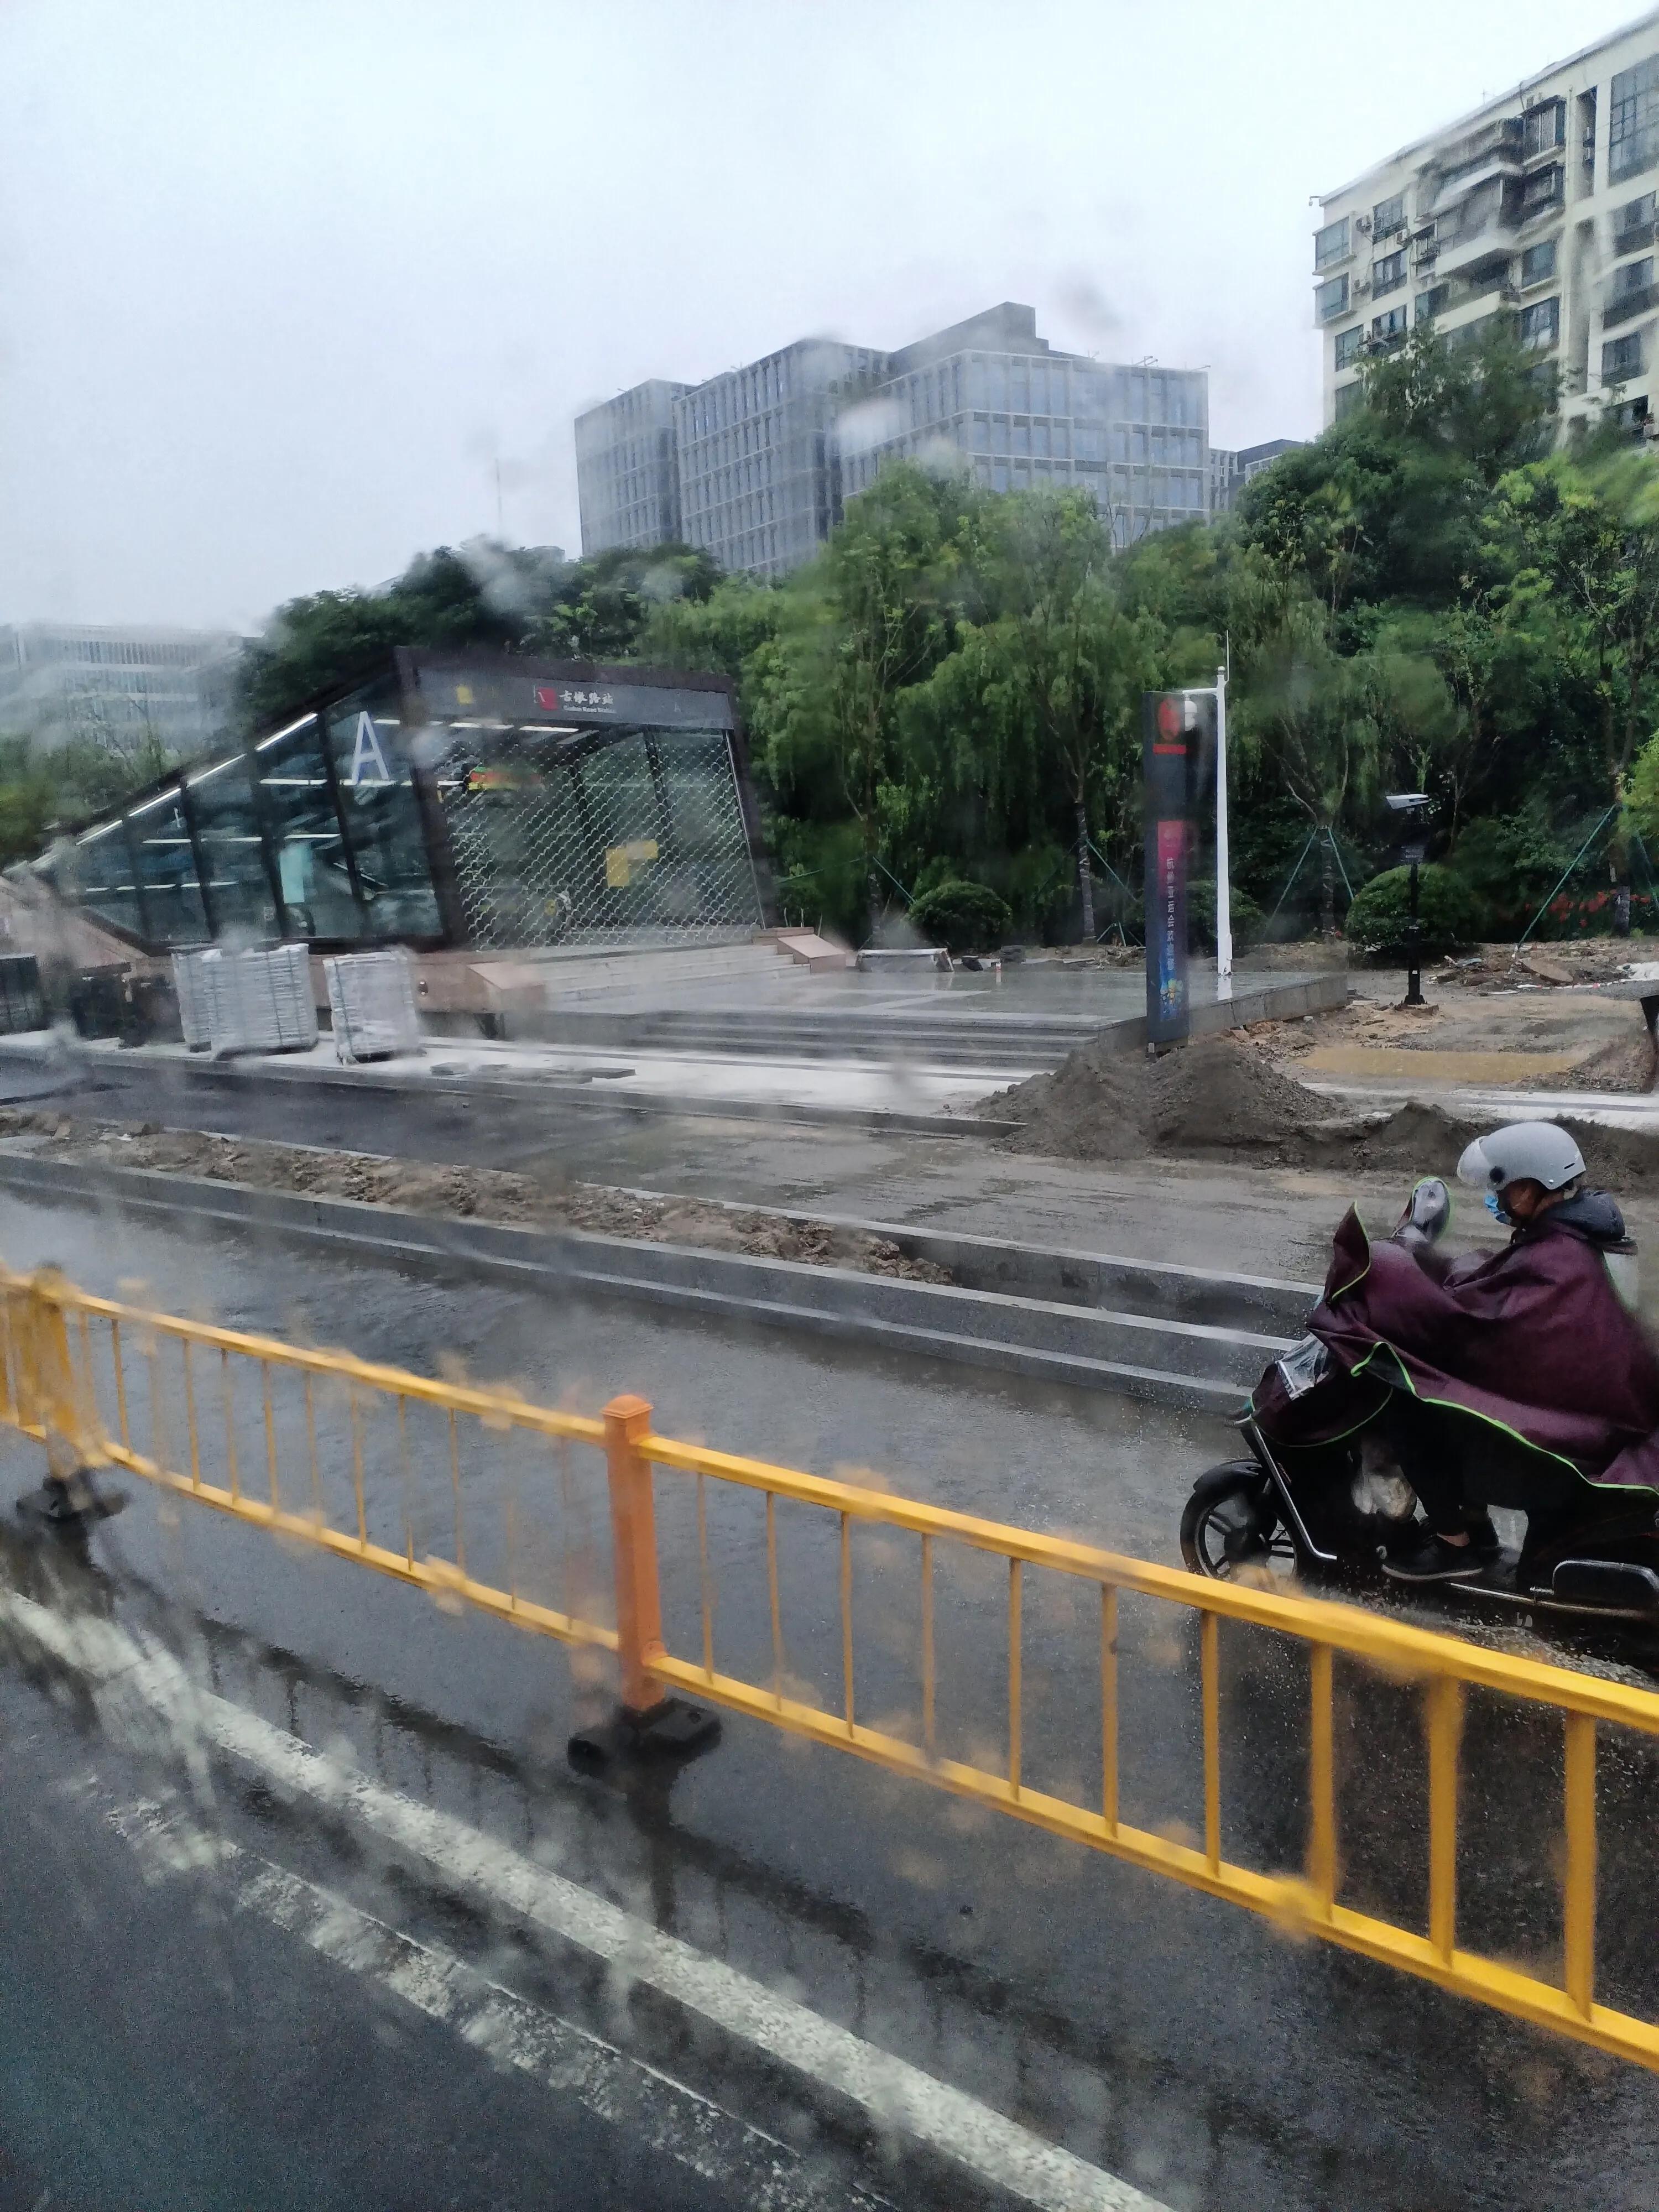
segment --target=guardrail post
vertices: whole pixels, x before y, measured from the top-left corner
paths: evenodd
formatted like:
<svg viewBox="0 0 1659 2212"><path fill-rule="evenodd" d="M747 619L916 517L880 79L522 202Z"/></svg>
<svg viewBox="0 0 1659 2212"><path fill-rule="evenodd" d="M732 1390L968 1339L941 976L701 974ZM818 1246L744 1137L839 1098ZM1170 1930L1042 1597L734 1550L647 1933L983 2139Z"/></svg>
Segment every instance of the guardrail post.
<svg viewBox="0 0 1659 2212"><path fill-rule="evenodd" d="M622 1395L604 1408L606 1465L612 1531L615 1597L621 1689L620 1708L610 1725L580 1730L569 1740L568 1756L580 1771L599 1772L620 1758L643 1753L687 1755L709 1745L719 1735L719 1718L710 1711L664 1694L653 1670L664 1652L652 1463L640 1447L650 1431L652 1404L637 1395Z"/></svg>
<svg viewBox="0 0 1659 2212"><path fill-rule="evenodd" d="M88 1418L91 1376L77 1376L64 1305L53 1291L63 1278L44 1268L29 1283L27 1292L27 1318L25 1331L27 1394L44 1436L48 1468L42 1488L18 1500L20 1509L30 1516L62 1525L82 1526L119 1511L126 1501L121 1493L99 1492L91 1482L91 1469L105 1459L95 1419Z"/></svg>
<svg viewBox="0 0 1659 2212"><path fill-rule="evenodd" d="M612 1531L617 1620L623 1714L638 1723L665 1701L649 1668L663 1650L652 1469L637 1449L639 1439L649 1433L652 1406L641 1397L623 1395L613 1399L605 1408L605 1448Z"/></svg>

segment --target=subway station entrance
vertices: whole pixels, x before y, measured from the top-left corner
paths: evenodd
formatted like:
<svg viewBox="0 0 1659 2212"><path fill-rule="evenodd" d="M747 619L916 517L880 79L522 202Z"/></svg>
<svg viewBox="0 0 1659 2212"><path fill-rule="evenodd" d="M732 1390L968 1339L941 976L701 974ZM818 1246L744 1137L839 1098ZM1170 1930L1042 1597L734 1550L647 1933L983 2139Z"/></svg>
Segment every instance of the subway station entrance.
<svg viewBox="0 0 1659 2212"><path fill-rule="evenodd" d="M325 951L398 942L419 950L659 946L743 941L769 921L766 865L730 681L707 675L401 650L385 675L319 698L301 714L217 757L179 767L117 812L74 830L36 866L62 896L134 946L155 954L185 945L305 940Z"/></svg>

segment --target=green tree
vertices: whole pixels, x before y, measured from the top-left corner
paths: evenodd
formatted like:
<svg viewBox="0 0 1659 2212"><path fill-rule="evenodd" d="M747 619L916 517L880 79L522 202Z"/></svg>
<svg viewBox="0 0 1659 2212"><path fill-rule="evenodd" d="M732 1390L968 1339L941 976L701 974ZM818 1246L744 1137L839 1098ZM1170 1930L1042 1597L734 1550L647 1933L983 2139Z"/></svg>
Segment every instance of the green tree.
<svg viewBox="0 0 1659 2212"><path fill-rule="evenodd" d="M767 781L785 812L819 821L849 817L857 823L872 912L878 902L878 866L894 813L904 800L897 760L897 707L908 688L924 680L954 642L962 544L976 496L964 479L901 465L884 471L872 488L848 503L844 519L817 559L792 577L781 595L775 634L749 655L744 691Z"/></svg>
<svg viewBox="0 0 1659 2212"><path fill-rule="evenodd" d="M552 658L605 661L653 657L641 651L642 641L655 617L669 609L700 606L708 601L720 572L708 552L667 545L648 550L612 549L573 564L554 585L550 605L533 617L523 635L527 650Z"/></svg>
<svg viewBox="0 0 1659 2212"><path fill-rule="evenodd" d="M1629 859L1625 809L1626 780L1638 748L1659 720L1659 517L1653 513L1651 470L1594 476L1564 454L1512 471L1500 481L1488 523L1492 538L1510 562L1510 575L1498 597L1515 622L1545 629L1556 657L1592 701L1605 803L1620 811L1610 851L1619 896L1616 930L1626 934L1629 925Z"/></svg>
<svg viewBox="0 0 1659 2212"><path fill-rule="evenodd" d="M705 597L678 596L658 601L650 607L637 641L637 657L643 661L666 667L726 674L741 682L751 656L777 635L784 597L778 588L743 575L721 579Z"/></svg>
<svg viewBox="0 0 1659 2212"><path fill-rule="evenodd" d="M909 757L941 790L973 793L983 825L996 824L1011 851L1060 802L1071 816L1064 835L1074 845L1086 937L1094 938L1093 880L1089 855L1093 830L1108 843L1127 817L1139 765L1140 696L1154 678L1161 629L1151 613L1127 613L1115 586L1110 544L1092 500L1080 492L1041 490L990 503L974 534L969 550L981 618L961 624L960 642L908 702Z"/></svg>
<svg viewBox="0 0 1659 2212"><path fill-rule="evenodd" d="M396 647L534 653L554 658L618 660L632 656L654 612L674 600L702 601L710 593L719 573L708 555L681 546L613 550L573 562L556 548L514 549L481 538L456 550L445 547L416 556L394 582L372 592L354 588L323 591L288 602L245 653L239 684L239 705L249 727L265 726L325 689L350 683L386 665Z"/></svg>

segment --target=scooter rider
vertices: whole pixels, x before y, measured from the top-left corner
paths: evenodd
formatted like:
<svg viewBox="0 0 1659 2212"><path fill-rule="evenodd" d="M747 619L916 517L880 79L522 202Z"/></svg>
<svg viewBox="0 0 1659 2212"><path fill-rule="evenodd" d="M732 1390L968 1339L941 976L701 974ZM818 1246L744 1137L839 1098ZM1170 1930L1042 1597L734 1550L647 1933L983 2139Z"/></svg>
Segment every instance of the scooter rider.
<svg viewBox="0 0 1659 2212"><path fill-rule="evenodd" d="M1529 1522L1523 1561L1559 1543L1595 1504L1595 1482L1644 1485L1655 1471L1642 1462L1659 1425L1659 1362L1626 1304L1635 1261L1619 1207L1607 1194L1584 1188L1585 1164L1571 1135L1552 1122L1510 1124L1469 1144L1458 1164L1459 1181L1482 1188L1492 1212L1514 1231L1500 1253L1444 1262L1431 1248L1450 1212L1443 1183L1420 1183L1395 1234L1437 1287L1438 1314L1412 1313L1409 1294L1386 1333L1395 1358L1379 1424L1427 1516L1418 1542L1384 1563L1389 1576L1405 1583L1468 1579L1496 1558L1499 1543L1487 1506L1525 1510Z"/></svg>

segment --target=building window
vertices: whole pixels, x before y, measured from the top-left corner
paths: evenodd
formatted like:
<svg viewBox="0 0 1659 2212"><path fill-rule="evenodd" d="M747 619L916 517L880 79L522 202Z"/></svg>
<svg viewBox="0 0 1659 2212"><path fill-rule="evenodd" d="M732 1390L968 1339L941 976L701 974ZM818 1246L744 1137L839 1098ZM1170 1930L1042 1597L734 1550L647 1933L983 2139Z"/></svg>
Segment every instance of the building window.
<svg viewBox="0 0 1659 2212"><path fill-rule="evenodd" d="M1403 194L1398 194L1376 204L1373 212L1373 234L1375 239L1381 239L1405 228L1405 203Z"/></svg>
<svg viewBox="0 0 1659 2212"><path fill-rule="evenodd" d="M1650 192L1626 204L1613 211L1612 221L1612 251L1615 257L1653 242L1655 231L1656 194Z"/></svg>
<svg viewBox="0 0 1659 2212"><path fill-rule="evenodd" d="M1444 308L1449 290L1449 283L1441 283L1419 293L1415 301L1415 319L1419 324L1430 322Z"/></svg>
<svg viewBox="0 0 1659 2212"><path fill-rule="evenodd" d="M1346 258L1351 250L1350 220L1346 216L1316 231L1315 240L1315 253L1316 269L1323 269Z"/></svg>
<svg viewBox="0 0 1659 2212"><path fill-rule="evenodd" d="M1532 349L1553 348L1558 342L1559 325L1559 298L1553 297L1523 308L1520 313L1518 334L1522 345Z"/></svg>
<svg viewBox="0 0 1659 2212"><path fill-rule="evenodd" d="M1528 160L1565 145L1565 101L1557 99L1542 103L1528 111L1522 118L1522 157Z"/></svg>
<svg viewBox="0 0 1659 2212"><path fill-rule="evenodd" d="M1407 325L1407 308L1402 305L1373 319L1371 328L1372 343L1387 348L1397 344L1405 336Z"/></svg>
<svg viewBox="0 0 1659 2212"><path fill-rule="evenodd" d="M1315 288L1316 317L1322 322L1347 311L1349 301L1349 277L1345 273Z"/></svg>
<svg viewBox="0 0 1659 2212"><path fill-rule="evenodd" d="M1601 379L1604 383L1621 383L1642 374L1644 366L1641 335L1638 331L1604 343L1601 356Z"/></svg>
<svg viewBox="0 0 1659 2212"><path fill-rule="evenodd" d="M1552 240L1528 248L1522 254L1521 263L1521 284L1524 288L1551 281L1555 277L1557 265L1557 240Z"/></svg>
<svg viewBox="0 0 1659 2212"><path fill-rule="evenodd" d="M1604 311L1606 323L1626 319L1646 310L1655 301L1654 259L1650 256L1616 266L1609 282Z"/></svg>
<svg viewBox="0 0 1659 2212"><path fill-rule="evenodd" d="M1608 177L1611 183L1648 170L1659 160L1659 55L1644 60L1631 70L1615 74L1612 79L1609 125Z"/></svg>
<svg viewBox="0 0 1659 2212"><path fill-rule="evenodd" d="M1403 249L1376 261L1372 267L1372 295L1379 296L1403 286L1406 282L1406 255Z"/></svg>
<svg viewBox="0 0 1659 2212"><path fill-rule="evenodd" d="M1337 387L1334 395L1334 419L1341 421L1360 404L1364 394L1364 382L1356 380Z"/></svg>
<svg viewBox="0 0 1659 2212"><path fill-rule="evenodd" d="M1526 178L1522 186L1521 205L1522 219L1526 221L1563 204L1565 170L1558 162Z"/></svg>

